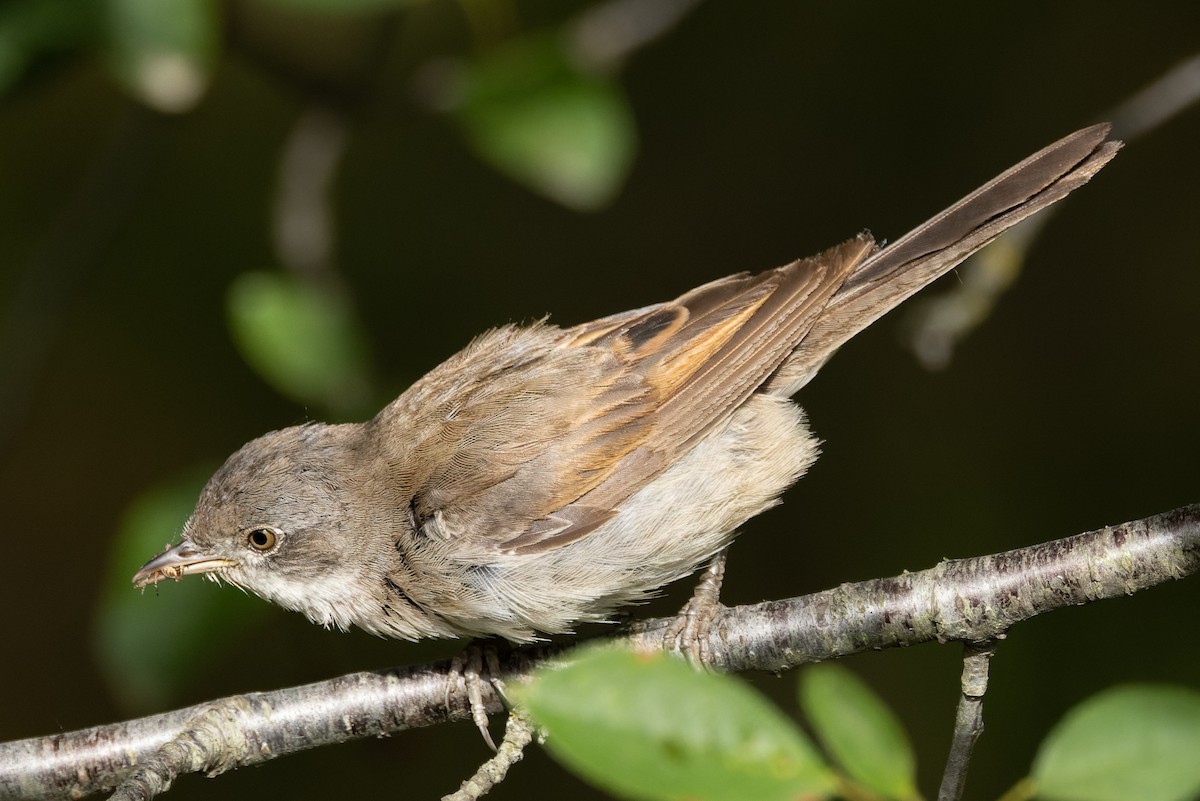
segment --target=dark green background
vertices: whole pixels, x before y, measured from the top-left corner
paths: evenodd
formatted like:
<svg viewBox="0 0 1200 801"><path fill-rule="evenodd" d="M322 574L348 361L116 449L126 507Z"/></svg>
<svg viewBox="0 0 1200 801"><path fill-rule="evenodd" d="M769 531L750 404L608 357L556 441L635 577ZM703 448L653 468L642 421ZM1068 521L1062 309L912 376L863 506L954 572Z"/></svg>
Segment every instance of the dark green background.
<svg viewBox="0 0 1200 801"><path fill-rule="evenodd" d="M478 162L449 121L414 104L408 91L414 63L464 46L455 6L422 7L400 32L353 117L351 139L336 190L339 265L367 322L386 379L399 390L488 326L544 314L565 325L666 298L727 272L768 267L812 253L864 229L891 239L1029 152L1094 119L1200 46L1193 4L834 4L709 2L630 63L621 78L635 110L641 146L628 186L608 210L581 215L540 199ZM225 328L224 290L241 271L271 267L268 204L281 142L321 81L326 51L339 47L334 23L293 18L287 34L298 41L281 66L261 53L282 24L253 5L229 6L230 41L208 97L192 114L161 120L130 105L93 58L71 58L44 69L0 103L0 309L21 322L1 346L41 352L0 450L4 655L0 660L0 739L27 738L125 717L94 665L91 630L117 519L140 490L202 460L218 461L253 435L308 419L306 410L279 398L240 359ZM800 397L825 444L825 456L777 509L752 522L731 556L725 601L759 601L1038 542L1200 501L1200 335L1200 112L1193 109L1128 147L1094 183L1068 200L1040 240L1018 285L943 373L923 372L898 344L898 314L851 342ZM1039 739L1068 706L1115 681L1158 680L1200 684L1196 622L1200 584L1195 579L1121 600L1052 614L1016 628L996 656L985 734L971 772L970 797L993 798L1025 772ZM450 791L488 754L469 724L317 751L209 780L181 779L171 798L254 798L269 793L428 798ZM176 701L180 704L452 654L454 643L408 644L326 632L282 611L214 648L219 656ZM896 707L915 735L925 791L932 796L950 734L960 649L931 645L847 660ZM491 797L595 796L536 750ZM126 142L116 194L79 194L116 139ZM754 677L755 683L793 710L794 677ZM514 6L524 21L562 18L550 3ZM14 311L12 298L31 281L33 300ZM670 601L646 613L670 610L689 590L675 587ZM143 603L171 605L169 585Z"/></svg>

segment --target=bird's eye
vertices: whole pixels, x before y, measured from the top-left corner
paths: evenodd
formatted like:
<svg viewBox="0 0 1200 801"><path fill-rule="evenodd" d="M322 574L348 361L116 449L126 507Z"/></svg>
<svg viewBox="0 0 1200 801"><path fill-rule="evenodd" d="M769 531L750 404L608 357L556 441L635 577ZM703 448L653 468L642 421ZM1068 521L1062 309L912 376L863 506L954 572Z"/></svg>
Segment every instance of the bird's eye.
<svg viewBox="0 0 1200 801"><path fill-rule="evenodd" d="M269 528L255 528L247 531L247 543L249 547L257 551L262 552L270 551L276 546L278 539L276 532Z"/></svg>

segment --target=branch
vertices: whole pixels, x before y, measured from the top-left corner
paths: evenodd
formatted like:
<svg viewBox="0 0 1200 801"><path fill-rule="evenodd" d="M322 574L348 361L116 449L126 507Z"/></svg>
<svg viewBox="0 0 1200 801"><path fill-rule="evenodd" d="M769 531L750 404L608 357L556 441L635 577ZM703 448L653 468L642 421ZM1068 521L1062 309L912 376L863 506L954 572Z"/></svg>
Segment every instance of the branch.
<svg viewBox="0 0 1200 801"><path fill-rule="evenodd" d="M925 571L842 586L803 597L721 610L715 619L706 648L713 666L728 671L758 670L777 671L866 650L936 641L979 643L1001 638L1013 624L1050 610L1130 594L1200 570L1200 508L1197 504L1148 518L1002 554L944 562ZM426 666L357 673L318 683L265 693L252 693L122 723L0 744L0 799L74 798L112 788L136 771L148 792L160 792L181 771L203 771L212 775L310 748L471 718L464 679L446 660ZM500 654L501 679L521 681L532 669L566 650L573 643L512 648ZM672 618L640 622L613 636L639 649L660 648ZM502 711L501 701L485 681L483 702L491 713Z"/></svg>

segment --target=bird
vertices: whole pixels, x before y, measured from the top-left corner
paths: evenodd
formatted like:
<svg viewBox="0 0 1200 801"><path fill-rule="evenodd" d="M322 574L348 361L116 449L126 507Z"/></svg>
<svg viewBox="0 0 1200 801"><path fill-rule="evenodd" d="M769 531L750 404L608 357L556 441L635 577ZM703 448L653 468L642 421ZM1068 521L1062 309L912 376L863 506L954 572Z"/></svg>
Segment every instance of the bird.
<svg viewBox="0 0 1200 801"><path fill-rule="evenodd" d="M196 574L240 587L330 628L359 628L384 637L408 639L499 636L518 644L573 631L582 623L611 620L616 611L646 599L720 555L746 521L769 508L814 464L820 443L793 397L844 342L1010 227L1089 181L1121 147L1104 123L1075 132L1029 157L884 248L865 232L812 257L755 274L738 273L695 288L674 299L562 329L545 321L490 329L427 374L367 422L330 425L313 422L268 433L243 446L210 478L176 544L141 566L132 579L137 588Z"/></svg>

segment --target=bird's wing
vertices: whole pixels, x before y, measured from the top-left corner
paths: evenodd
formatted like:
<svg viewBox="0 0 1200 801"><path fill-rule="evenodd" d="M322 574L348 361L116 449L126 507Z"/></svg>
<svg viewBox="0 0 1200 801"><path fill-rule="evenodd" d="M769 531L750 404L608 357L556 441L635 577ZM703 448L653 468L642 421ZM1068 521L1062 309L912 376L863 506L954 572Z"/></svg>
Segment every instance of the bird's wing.
<svg viewBox="0 0 1200 801"><path fill-rule="evenodd" d="M872 239L862 235L815 257L755 275L740 274L706 284L672 301L563 330L548 326L508 327L489 332L423 378L377 418L374 424L408 432L390 460L397 484L409 487L413 523L432 536L463 537L502 551L529 553L558 547L581 538L612 517L618 506L686 452L706 431L727 419L774 371L803 338L847 276L875 249Z"/></svg>

